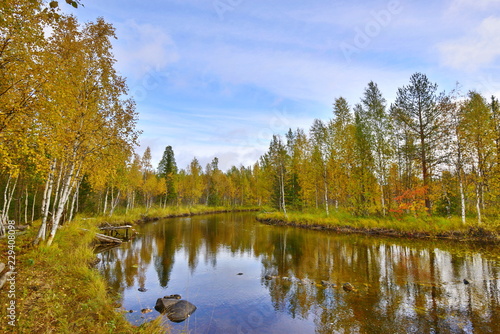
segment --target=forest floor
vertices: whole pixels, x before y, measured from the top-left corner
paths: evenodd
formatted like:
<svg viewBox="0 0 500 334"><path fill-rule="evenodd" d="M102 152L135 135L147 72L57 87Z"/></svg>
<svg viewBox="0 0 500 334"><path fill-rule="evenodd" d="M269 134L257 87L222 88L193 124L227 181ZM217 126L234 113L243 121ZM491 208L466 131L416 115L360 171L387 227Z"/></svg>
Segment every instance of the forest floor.
<svg viewBox="0 0 500 334"><path fill-rule="evenodd" d="M271 225L283 225L309 229L335 231L341 233L358 233L407 238L449 239L463 241L470 241L488 243L500 243L500 220L491 220L478 224L474 218L468 218L465 225L459 216L447 218L443 217L424 216L418 217L413 216L389 217L357 217L347 213L337 212L326 215L326 213L312 213L290 212L286 215L281 212L266 212L257 214L257 220L263 223Z"/></svg>
<svg viewBox="0 0 500 334"><path fill-rule="evenodd" d="M249 210L219 207L195 206L193 207L168 207L164 209L136 209L124 214L88 218L78 217L73 221L65 224L58 230L52 246L33 246L32 242L35 238L39 223L20 234L16 235L14 251L15 255L15 267L14 284L7 283L0 291L0 333L124 333L166 333L163 316L154 321L138 327L131 324L124 317L119 304L120 296L113 295L105 280L96 269L97 260L94 250L94 238L99 226L105 222L115 225L123 223L141 223L166 217L194 215L208 213ZM3 263L8 261L8 244L5 238L0 241L0 251ZM15 322L11 324L8 314L14 314ZM6 308L14 303L13 311Z"/></svg>

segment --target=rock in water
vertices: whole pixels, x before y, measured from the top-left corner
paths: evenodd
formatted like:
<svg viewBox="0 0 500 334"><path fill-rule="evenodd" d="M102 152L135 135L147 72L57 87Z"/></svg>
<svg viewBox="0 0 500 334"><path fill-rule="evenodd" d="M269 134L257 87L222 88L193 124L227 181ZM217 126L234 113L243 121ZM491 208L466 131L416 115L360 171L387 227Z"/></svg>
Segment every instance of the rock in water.
<svg viewBox="0 0 500 334"><path fill-rule="evenodd" d="M185 300L180 300L170 308L167 312L167 316L171 321L176 322L181 322L188 318L193 312L197 309L196 306L189 302Z"/></svg>
<svg viewBox="0 0 500 334"><path fill-rule="evenodd" d="M154 309L161 313L166 313L170 307L171 307L178 302L179 302L179 299L175 298L167 298L171 296L167 296L163 298L158 298Z"/></svg>
<svg viewBox="0 0 500 334"><path fill-rule="evenodd" d="M355 289L353 285L351 283L347 282L348 283L344 283L342 287L343 287L344 291L349 292L354 291Z"/></svg>
<svg viewBox="0 0 500 334"><path fill-rule="evenodd" d="M142 287L141 287L137 289L139 290L138 291L142 292L146 292L148 290L146 288Z"/></svg>
<svg viewBox="0 0 500 334"><path fill-rule="evenodd" d="M174 322L181 322L188 318L193 312L197 309L195 305L185 300L180 300L180 295L171 295L163 298L159 298L156 303L155 308L157 311L163 314L166 314L169 319Z"/></svg>
<svg viewBox="0 0 500 334"><path fill-rule="evenodd" d="M164 296L164 298L169 299L181 299L181 296L178 294L171 294L173 295Z"/></svg>
<svg viewBox="0 0 500 334"><path fill-rule="evenodd" d="M323 280L322 279L321 284L322 286L327 287L335 287L335 284L331 282Z"/></svg>

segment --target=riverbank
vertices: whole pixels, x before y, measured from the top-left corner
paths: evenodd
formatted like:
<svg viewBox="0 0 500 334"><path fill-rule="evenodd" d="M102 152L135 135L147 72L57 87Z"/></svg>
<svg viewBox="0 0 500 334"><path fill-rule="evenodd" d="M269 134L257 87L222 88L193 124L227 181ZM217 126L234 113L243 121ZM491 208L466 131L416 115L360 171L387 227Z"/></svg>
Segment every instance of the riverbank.
<svg viewBox="0 0 500 334"><path fill-rule="evenodd" d="M380 217L370 218L356 217L343 213L334 213L327 216L323 213L302 213L292 212L287 215L280 212L266 212L257 215L257 220L268 225L277 225L319 230L327 230L342 233L357 233L405 238L436 239L450 239L460 241L470 241L488 243L500 243L500 223L496 221L487 222L479 225L471 220L464 225L458 217L445 218L441 217L418 217L410 216L398 218L392 217Z"/></svg>
<svg viewBox="0 0 500 334"><path fill-rule="evenodd" d="M208 214L234 212L257 211L261 210L261 208L255 207L226 207L222 206L216 207L210 207L203 205L197 205L188 207L176 206L161 208L152 208L146 211L144 208L139 208L131 210L127 212L119 212L111 216L100 216L92 218L84 218L87 219L94 220L98 225L106 223L113 225L128 224L140 224L167 218L183 217Z"/></svg>
<svg viewBox="0 0 500 334"><path fill-rule="evenodd" d="M43 245L34 248L31 244L35 237L38 228L36 224L22 234L16 236L15 243L16 268L15 283L15 292L12 297L5 286L0 292L0 302L2 306L0 313L0 332L7 333L165 333L166 329L161 316L154 321L138 327L129 323L123 315L124 310L120 310L119 297L111 294L106 282L96 269L96 257L94 251L94 238L101 223L142 223L167 217L182 216L234 211L255 210L255 208L230 208L198 206L181 208L151 209L146 212L140 209L132 210L127 213L110 217L80 217L60 228L51 247ZM9 322L7 306L12 300L15 305L15 326L11 326ZM7 262L8 249L7 243L2 241L0 247L3 262Z"/></svg>

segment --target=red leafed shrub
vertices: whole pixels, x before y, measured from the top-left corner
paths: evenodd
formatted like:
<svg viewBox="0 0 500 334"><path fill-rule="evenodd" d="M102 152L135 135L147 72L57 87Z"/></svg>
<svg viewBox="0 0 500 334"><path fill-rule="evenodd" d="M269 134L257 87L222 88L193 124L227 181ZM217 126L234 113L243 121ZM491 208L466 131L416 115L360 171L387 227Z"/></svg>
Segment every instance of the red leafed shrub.
<svg viewBox="0 0 500 334"><path fill-rule="evenodd" d="M428 186L422 186L418 187L404 191L400 196L398 196L394 199L399 206L395 209L390 209L390 211L398 214L409 213L413 213L416 217L420 214L427 214L428 209L425 205L425 198L428 191Z"/></svg>

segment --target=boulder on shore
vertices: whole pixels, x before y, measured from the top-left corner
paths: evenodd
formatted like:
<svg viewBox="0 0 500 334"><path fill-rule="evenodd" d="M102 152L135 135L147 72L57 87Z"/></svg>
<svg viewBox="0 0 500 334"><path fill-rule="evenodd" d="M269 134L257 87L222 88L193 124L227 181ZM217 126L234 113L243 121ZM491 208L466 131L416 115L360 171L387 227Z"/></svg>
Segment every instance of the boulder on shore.
<svg viewBox="0 0 500 334"><path fill-rule="evenodd" d="M195 305L185 300L179 300L176 295L166 296L162 298L158 298L154 309L163 314L166 314L169 319L174 322L181 322L188 318L193 312L197 309Z"/></svg>

